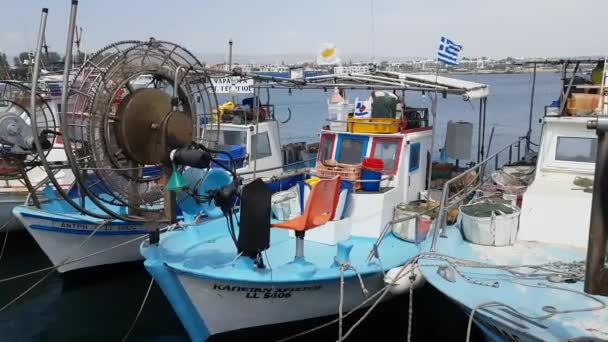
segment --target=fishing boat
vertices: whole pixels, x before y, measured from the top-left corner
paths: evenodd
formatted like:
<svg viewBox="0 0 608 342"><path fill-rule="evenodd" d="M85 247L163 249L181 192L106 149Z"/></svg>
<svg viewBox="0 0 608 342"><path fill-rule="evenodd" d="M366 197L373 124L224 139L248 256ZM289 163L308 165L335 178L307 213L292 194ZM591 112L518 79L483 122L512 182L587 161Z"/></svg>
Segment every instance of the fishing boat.
<svg viewBox="0 0 608 342"><path fill-rule="evenodd" d="M239 210L234 216L189 224L185 228L154 235L140 246L144 264L164 293L193 341L202 341L213 335L231 331L334 315L369 306L376 300L382 301L409 290L420 283L422 278L411 278L404 266L419 253L418 242L423 241L429 225L423 225L399 237L387 233L387 229L394 221L394 209L402 203L417 200L426 189L433 129L429 122L428 109L397 106L402 110L386 118L331 117L329 124L320 131L319 150L315 168L310 171L311 178L288 190L301 195L289 215L279 218L275 210L271 191L259 179L243 186ZM332 75L300 80L296 85L301 89L333 88L332 83L340 85L342 94L348 89L390 89L416 91L436 89L449 94L486 97L488 90L486 85L443 78L435 83L435 77L383 73L364 75ZM262 79L254 87L265 87L294 84L290 79L269 82Z"/></svg>
<svg viewBox="0 0 608 342"><path fill-rule="evenodd" d="M129 205L129 200L113 197L113 189L126 187L137 188L147 194L141 196L141 202L153 197L147 208L153 211L162 205L163 197L156 187L163 176L158 167L147 165L140 169L139 180L131 184L114 184L102 168L91 169L87 172L79 171L78 180L73 186L53 191L46 189L37 196L44 199L37 205L19 205L12 210L14 215L33 237L60 273L98 266L138 260L142 258L135 241L143 239L149 231L166 226L166 221L150 222L151 218L132 221L121 219L122 215L139 211L139 205ZM234 161L240 176L246 181L254 176L263 177L277 192L292 185L304 176L296 170L305 164L300 155L290 163L291 170L286 170L282 156L287 149L280 147L279 124L274 115L274 106L267 104L260 108L264 115L252 116L253 108L244 105L225 112L220 118L215 111L214 121L209 113L201 112L193 114L197 116L199 141L218 150L213 167L226 167L229 161L226 156ZM62 118L66 123L63 128L74 135L76 149L84 143L88 133L89 110L86 103L103 73L99 68L108 66L112 61L107 52L111 47L94 54L71 78L70 88L74 93L87 95L68 97L66 101L68 110ZM131 92L145 92L158 90L166 94L171 92L171 80L154 73L131 74L125 84L114 91L107 107L114 113L121 113L125 111L123 103L131 103ZM181 203L187 202L180 192L175 210L176 218L182 219ZM57 83L53 82L46 87L57 98L61 99L62 89L56 90ZM111 162L118 163L123 151L116 150ZM134 42L116 43L124 49L132 47ZM51 170L52 159L48 156L45 161L47 169ZM100 150L91 151L92 158L100 158ZM203 103L200 97L190 99L195 103ZM56 181L61 176L56 173L46 181L52 178ZM103 169L118 166L105 164ZM199 179L189 179L194 185ZM258 172L251 172L256 165ZM132 177L125 182L134 182ZM80 166L89 170L87 165Z"/></svg>
<svg viewBox="0 0 608 342"><path fill-rule="evenodd" d="M583 64L596 64L602 60L570 60L545 62L562 66L563 80L559 100L545 107L542 131L534 173L525 172L501 178L491 169L500 162L512 160L513 146L503 149L465 173L494 174L494 186L499 186L505 195L498 195L484 191L483 196L468 203L466 193L446 195L441 200L441 212L460 206L460 215L456 224L445 226L440 219L433 237L425 243L425 252L418 261L419 269L429 283L462 307L469 318L468 339L474 322L488 340L529 341L607 340L608 336L608 289L606 279L608 260L606 225L605 194L606 140L605 136L606 68L602 70L602 83L581 82L585 77L576 73ZM520 178L525 175L532 179L531 183L503 182L505 178ZM468 189L468 194L482 186L488 177L481 177Z"/></svg>

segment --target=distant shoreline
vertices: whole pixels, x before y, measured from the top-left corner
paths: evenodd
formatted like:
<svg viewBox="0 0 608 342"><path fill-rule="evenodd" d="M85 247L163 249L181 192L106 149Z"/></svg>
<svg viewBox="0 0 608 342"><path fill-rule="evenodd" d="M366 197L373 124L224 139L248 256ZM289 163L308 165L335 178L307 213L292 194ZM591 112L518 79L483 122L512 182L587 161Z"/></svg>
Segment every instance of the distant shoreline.
<svg viewBox="0 0 608 342"><path fill-rule="evenodd" d="M487 71L475 72L471 71L461 72L455 72L453 71L449 72L445 72L442 74L457 75L495 75L499 74L503 75L512 74L526 74L534 72L532 71L534 70L516 71L510 71L490 70L492 71ZM537 73L557 73L560 71L556 70L537 70Z"/></svg>

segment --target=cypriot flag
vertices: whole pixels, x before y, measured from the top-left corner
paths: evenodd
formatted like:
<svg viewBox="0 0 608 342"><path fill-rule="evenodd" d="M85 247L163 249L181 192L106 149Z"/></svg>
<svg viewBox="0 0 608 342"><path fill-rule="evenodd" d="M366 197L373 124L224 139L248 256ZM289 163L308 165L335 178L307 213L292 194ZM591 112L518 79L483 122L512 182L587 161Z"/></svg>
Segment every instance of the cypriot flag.
<svg viewBox="0 0 608 342"><path fill-rule="evenodd" d="M317 64L322 65L328 65L339 64L340 60L337 48L333 44L325 43L317 56Z"/></svg>

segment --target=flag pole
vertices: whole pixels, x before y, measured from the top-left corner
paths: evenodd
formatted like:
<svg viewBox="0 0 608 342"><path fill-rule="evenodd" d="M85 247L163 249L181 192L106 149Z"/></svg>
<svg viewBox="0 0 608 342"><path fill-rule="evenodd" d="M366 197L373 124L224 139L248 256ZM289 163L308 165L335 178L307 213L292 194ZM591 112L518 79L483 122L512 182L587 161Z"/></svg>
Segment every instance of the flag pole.
<svg viewBox="0 0 608 342"><path fill-rule="evenodd" d="M436 117L438 101L438 96L437 87L440 64L439 60L437 58L436 63L436 69L435 88L434 97L430 92L429 96L431 97L431 107L432 129L431 142L429 151L428 156L428 160L427 191L427 199L430 203L431 197L431 189L432 167L432 155L434 147L435 138L436 132Z"/></svg>

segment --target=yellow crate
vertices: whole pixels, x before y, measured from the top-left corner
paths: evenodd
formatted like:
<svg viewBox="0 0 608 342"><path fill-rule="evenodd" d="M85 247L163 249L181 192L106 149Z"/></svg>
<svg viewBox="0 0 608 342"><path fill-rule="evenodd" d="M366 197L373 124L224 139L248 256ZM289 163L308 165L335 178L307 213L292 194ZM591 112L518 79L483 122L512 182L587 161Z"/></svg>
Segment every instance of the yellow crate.
<svg viewBox="0 0 608 342"><path fill-rule="evenodd" d="M355 133L396 133L400 131L400 119L386 118L348 118L348 131Z"/></svg>

